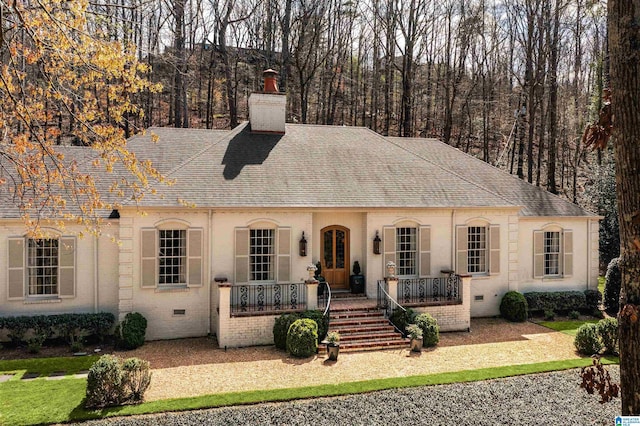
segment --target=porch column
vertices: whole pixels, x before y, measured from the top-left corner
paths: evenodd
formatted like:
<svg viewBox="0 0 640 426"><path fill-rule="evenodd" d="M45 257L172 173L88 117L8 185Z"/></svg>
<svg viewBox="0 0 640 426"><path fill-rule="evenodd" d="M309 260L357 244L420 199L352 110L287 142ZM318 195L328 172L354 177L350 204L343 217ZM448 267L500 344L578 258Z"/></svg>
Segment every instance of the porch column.
<svg viewBox="0 0 640 426"><path fill-rule="evenodd" d="M227 283L220 283L218 286L218 325L217 336L219 347L223 348L229 345L229 337L232 332L231 327L230 307L231 299L230 301L231 284Z"/></svg>
<svg viewBox="0 0 640 426"><path fill-rule="evenodd" d="M396 273L396 265L394 261L389 261L386 265L387 275L385 279L387 283L387 288L388 294L392 300L397 301L398 291L397 293L398 279Z"/></svg>
<svg viewBox="0 0 640 426"><path fill-rule="evenodd" d="M461 288L462 299L463 317L467 323L466 326L468 331L470 331L470 327L471 295L471 290L470 292L472 277L470 274L460 274L462 289Z"/></svg>
<svg viewBox="0 0 640 426"><path fill-rule="evenodd" d="M396 277L389 277L386 279L388 288L387 289L389 295L391 299L397 302L397 298L398 294L397 290L398 286L398 278Z"/></svg>
<svg viewBox="0 0 640 426"><path fill-rule="evenodd" d="M314 263L307 266L308 277L305 281L307 296L306 303L307 301L307 310L314 310L318 308L317 291L318 285L318 281L315 277L315 273L317 269Z"/></svg>
<svg viewBox="0 0 640 426"><path fill-rule="evenodd" d="M319 282L314 279L312 280L306 280L305 282L307 294L307 310L314 310L318 309L318 304L317 291Z"/></svg>

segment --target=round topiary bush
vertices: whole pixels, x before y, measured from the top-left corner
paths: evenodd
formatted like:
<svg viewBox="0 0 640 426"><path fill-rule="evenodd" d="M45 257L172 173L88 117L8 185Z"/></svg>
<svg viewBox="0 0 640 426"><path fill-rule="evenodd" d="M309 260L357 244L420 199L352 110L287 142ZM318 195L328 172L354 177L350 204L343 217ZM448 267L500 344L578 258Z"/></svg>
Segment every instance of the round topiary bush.
<svg viewBox="0 0 640 426"><path fill-rule="evenodd" d="M592 323L585 323L578 328L574 341L574 345L579 353L586 355L598 354L602 349L602 343L601 343L597 325Z"/></svg>
<svg viewBox="0 0 640 426"><path fill-rule="evenodd" d="M118 338L118 346L128 349L134 349L143 345L145 340L147 321L145 317L139 313L135 312L126 314L125 318L119 325L116 334Z"/></svg>
<svg viewBox="0 0 640 426"><path fill-rule="evenodd" d="M318 335L316 322L307 318L294 321L291 325L287 334L287 343L286 341L287 350L292 356L304 358L304 357L308 357L317 352L317 343Z"/></svg>
<svg viewBox="0 0 640 426"><path fill-rule="evenodd" d="M604 301L604 308L609 315L617 315L619 308L619 300L621 285L621 275L619 265L619 258L613 258L608 266L605 278Z"/></svg>
<svg viewBox="0 0 640 426"><path fill-rule="evenodd" d="M277 349L286 350L287 334L290 327L292 323L301 317L297 314L283 314L276 319L273 327L274 343Z"/></svg>
<svg viewBox="0 0 640 426"><path fill-rule="evenodd" d="M437 323L437 320L427 313L423 313L416 316L414 320L415 324L422 330L423 336L423 347L431 347L437 345L439 341L439 327Z"/></svg>
<svg viewBox="0 0 640 426"><path fill-rule="evenodd" d="M603 345L605 347L606 353L610 354L614 354L618 353L618 324L617 319L613 318L605 318L607 319L600 320L597 324L597 328L598 334Z"/></svg>
<svg viewBox="0 0 640 426"><path fill-rule="evenodd" d="M508 291L503 297L500 306L500 310L501 316L510 321L517 322L521 322L526 321L528 314L528 305L524 295L516 291Z"/></svg>
<svg viewBox="0 0 640 426"><path fill-rule="evenodd" d="M328 317L324 317L322 311L318 310L308 310L303 312L300 316L302 318L306 318L311 319L315 321L318 327L318 342L324 340L327 334L329 325L329 321Z"/></svg>

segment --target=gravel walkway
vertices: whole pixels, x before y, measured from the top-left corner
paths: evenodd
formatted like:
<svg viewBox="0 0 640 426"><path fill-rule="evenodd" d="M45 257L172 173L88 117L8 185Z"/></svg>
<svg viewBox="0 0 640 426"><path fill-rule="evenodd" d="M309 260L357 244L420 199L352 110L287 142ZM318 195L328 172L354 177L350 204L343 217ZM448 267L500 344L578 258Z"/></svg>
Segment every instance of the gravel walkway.
<svg viewBox="0 0 640 426"><path fill-rule="evenodd" d="M619 397L607 404L600 404L597 396L588 394L580 388L579 370L564 371L479 382L383 391L360 395L224 408L185 412L109 419L84 423L88 426L191 425L383 425L406 424L451 425L613 425L615 417L621 410ZM619 381L619 367L610 365L609 370L614 381Z"/></svg>

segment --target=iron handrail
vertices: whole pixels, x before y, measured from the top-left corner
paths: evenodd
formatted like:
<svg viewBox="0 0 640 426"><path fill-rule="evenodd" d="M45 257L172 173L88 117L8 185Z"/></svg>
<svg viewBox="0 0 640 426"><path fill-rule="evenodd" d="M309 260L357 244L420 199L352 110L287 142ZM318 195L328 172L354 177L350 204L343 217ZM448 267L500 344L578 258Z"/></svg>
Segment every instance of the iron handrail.
<svg viewBox="0 0 640 426"><path fill-rule="evenodd" d="M386 284L386 280L378 280L378 289L382 291L382 293L386 296L384 299L384 306L378 306L384 310L384 316L394 328L394 329L400 333L404 336L405 335L405 331L399 329L394 323L389 320L390 313L397 308L389 309L390 305L394 305L399 308L404 312L408 311L388 294L388 293L382 285L384 281ZM379 300L380 302L380 295Z"/></svg>
<svg viewBox="0 0 640 426"><path fill-rule="evenodd" d="M330 320L330 311L331 295L331 291L329 283L325 281L327 293L327 301L325 309L323 313L323 319L326 318L327 329L328 331Z"/></svg>

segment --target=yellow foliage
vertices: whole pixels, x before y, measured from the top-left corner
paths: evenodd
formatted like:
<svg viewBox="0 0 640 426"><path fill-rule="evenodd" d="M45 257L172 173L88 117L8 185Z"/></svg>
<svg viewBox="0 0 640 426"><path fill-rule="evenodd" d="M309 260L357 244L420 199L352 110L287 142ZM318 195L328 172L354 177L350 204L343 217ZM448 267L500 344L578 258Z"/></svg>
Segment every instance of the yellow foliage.
<svg viewBox="0 0 640 426"><path fill-rule="evenodd" d="M12 27L3 26L0 54L9 60L0 65L0 165L7 173L0 181L0 203L13 202L20 210L24 222L31 234L41 234L41 220L48 218L60 225L67 221L79 223L95 234L99 232L99 210L116 208L118 201L99 192L94 175L113 172L112 192L134 200L140 200L152 182L164 182L163 178L150 162L140 160L126 148L125 123L132 127L131 119L143 116L143 110L133 101L140 92L156 92L161 88L144 77L150 67L138 62L135 47L111 40L100 30L101 18L91 13L88 0L41 0L34 2L0 0L4 22L12 22ZM57 146L62 136L75 138L95 150L95 158L78 164L60 154ZM59 119L74 123L72 133L64 135L55 124Z"/></svg>

